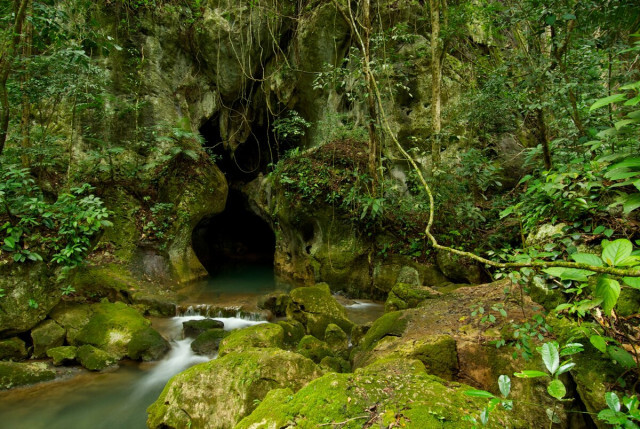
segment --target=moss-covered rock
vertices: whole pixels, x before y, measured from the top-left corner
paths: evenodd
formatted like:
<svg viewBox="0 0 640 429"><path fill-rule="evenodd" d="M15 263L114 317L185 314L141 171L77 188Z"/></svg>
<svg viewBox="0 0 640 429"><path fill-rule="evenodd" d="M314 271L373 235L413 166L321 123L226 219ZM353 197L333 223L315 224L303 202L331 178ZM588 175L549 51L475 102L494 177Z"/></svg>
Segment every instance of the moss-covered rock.
<svg viewBox="0 0 640 429"><path fill-rule="evenodd" d="M89 322L93 313L92 305L86 304L82 304L63 301L54 308L49 315L50 318L55 321L66 330L66 341L72 345L76 345L76 337Z"/></svg>
<svg viewBox="0 0 640 429"><path fill-rule="evenodd" d="M319 364L321 368L327 372L347 373L351 371L351 367L350 363L346 360L338 357L330 356L326 356L321 360Z"/></svg>
<svg viewBox="0 0 640 429"><path fill-rule="evenodd" d="M351 332L351 342L354 347L359 345L362 340L367 333L371 328L374 322L370 322L368 323L354 326Z"/></svg>
<svg viewBox="0 0 640 429"><path fill-rule="evenodd" d="M53 365L58 366L68 364L74 362L76 358L77 354L77 347L71 346L63 346L52 348L47 350L46 355L53 360Z"/></svg>
<svg viewBox="0 0 640 429"><path fill-rule="evenodd" d="M204 319L202 320L192 320L183 322L183 331L184 337L197 337L208 330L213 329L220 329L224 328L224 323L220 321L212 319Z"/></svg>
<svg viewBox="0 0 640 429"><path fill-rule="evenodd" d="M32 330L31 335L33 342L33 356L36 358L41 358L45 356L48 349L61 346L64 344L66 333L65 329L58 324L53 320L49 319L44 321Z"/></svg>
<svg viewBox="0 0 640 429"><path fill-rule="evenodd" d="M486 399L472 398L463 393L470 387L455 383L445 383L440 379L425 373L421 363L397 358L359 371L354 374L342 374L330 373L310 383L296 393L285 389L273 390L251 414L236 425L237 429L262 429L292 426L303 428L316 428L322 425L339 425L344 428L361 428L367 422L377 422L383 427L397 425L401 427L425 429L434 428L471 428L475 425L468 420L472 417L477 418L486 404ZM528 427L525 422L517 422L518 417L497 409L492 414L488 427Z"/></svg>
<svg viewBox="0 0 640 429"><path fill-rule="evenodd" d="M402 336L408 324L410 318L407 313L400 311L396 311L385 314L374 322L360 341L357 347L353 349L352 356L361 351L367 351L371 349L377 341L386 336L393 336L397 337Z"/></svg>
<svg viewBox="0 0 640 429"><path fill-rule="evenodd" d="M0 340L0 360L21 360L27 358L28 354L25 343L24 341L17 337L13 337L5 340Z"/></svg>
<svg viewBox="0 0 640 429"><path fill-rule="evenodd" d="M212 355L218 348L222 339L229 335L229 332L219 328L211 329L200 334L191 344L191 349L196 353L203 355Z"/></svg>
<svg viewBox="0 0 640 429"><path fill-rule="evenodd" d="M6 389L35 383L43 381L53 380L55 377L55 372L49 368L45 363L38 362L34 363L0 362L0 389Z"/></svg>
<svg viewBox="0 0 640 429"><path fill-rule="evenodd" d="M473 284L480 284L487 278L482 268L477 262L465 257L462 257L446 251L439 251L437 255L437 260L438 266L444 275L451 280L458 282L465 282Z"/></svg>
<svg viewBox="0 0 640 429"><path fill-rule="evenodd" d="M397 296L392 290L388 296L385 302L385 312L390 312L402 310L409 308L408 304Z"/></svg>
<svg viewBox="0 0 640 429"><path fill-rule="evenodd" d="M147 329L141 329L134 332L127 346L127 356L136 360L151 361L160 359L170 348L169 344L157 331L150 327L145 328Z"/></svg>
<svg viewBox="0 0 640 429"><path fill-rule="evenodd" d="M618 315L624 317L628 317L640 313L640 290L629 288L622 288L619 298L615 307Z"/></svg>
<svg viewBox="0 0 640 429"><path fill-rule="evenodd" d="M410 308L416 308L423 300L435 298L440 295L440 293L428 287L419 285L415 285L407 283L397 283L393 288L385 304L385 311L395 311Z"/></svg>
<svg viewBox="0 0 640 429"><path fill-rule="evenodd" d="M0 336L5 337L28 331L45 319L47 315L60 301L62 295L60 289L56 285L55 280L57 276L43 263L32 263L18 264L11 263L0 266L0 287L5 295L0 300Z"/></svg>
<svg viewBox="0 0 640 429"><path fill-rule="evenodd" d="M349 353L349 340L347 334L338 326L334 324L329 324L326 329L324 337L326 343L332 351L335 356L338 356L344 359L348 359Z"/></svg>
<svg viewBox="0 0 640 429"><path fill-rule="evenodd" d="M238 353L231 353L219 358L193 367L175 376L168 382L160 396L149 408L148 427L154 429L173 429L190 427L194 429L205 428L231 428L242 418L250 413L269 391L285 387L297 390L322 374L320 369L310 360L298 354L278 349L253 349Z"/></svg>
<svg viewBox="0 0 640 429"><path fill-rule="evenodd" d="M274 292L269 294L261 296L258 300L258 304L257 304L259 308L268 310L272 312L274 316L279 317L285 316L287 307L291 300L289 294L282 292Z"/></svg>
<svg viewBox="0 0 640 429"><path fill-rule="evenodd" d="M332 351L326 342L320 340L315 337L310 335L307 335L302 338L298 344L296 351L300 354L318 363L324 358L328 356L334 356Z"/></svg>
<svg viewBox="0 0 640 429"><path fill-rule="evenodd" d="M104 369L117 363L119 358L107 352L90 345L83 345L77 349L76 357L80 364L87 369L93 371L99 371Z"/></svg>
<svg viewBox="0 0 640 429"><path fill-rule="evenodd" d="M80 345L89 344L104 350L120 359L127 355L129 343L134 339L134 334L140 331L147 331L150 326L150 322L134 309L122 303L116 302L117 303L102 302L91 306L92 314L88 322L81 330L75 338L75 343ZM136 351L142 353L141 349Z"/></svg>
<svg viewBox="0 0 640 429"><path fill-rule="evenodd" d="M250 348L282 348L284 344L284 331L282 327L276 324L265 323L252 326L234 331L228 336L222 340L219 346L219 356L223 356L232 352L237 352L246 350Z"/></svg>
<svg viewBox="0 0 640 429"><path fill-rule="evenodd" d="M346 332L350 332L354 324L348 318L345 310L331 295L328 285L305 287L295 289L290 293L291 301L287 308L287 317L300 322L306 327L307 333L312 335L323 340L325 331L328 325L332 323L337 325Z"/></svg>
<svg viewBox="0 0 640 429"><path fill-rule="evenodd" d="M291 346L296 345L305 334L305 329L303 325L299 321L293 320L287 320L285 321L279 321L276 323L283 328L284 332L284 344Z"/></svg>

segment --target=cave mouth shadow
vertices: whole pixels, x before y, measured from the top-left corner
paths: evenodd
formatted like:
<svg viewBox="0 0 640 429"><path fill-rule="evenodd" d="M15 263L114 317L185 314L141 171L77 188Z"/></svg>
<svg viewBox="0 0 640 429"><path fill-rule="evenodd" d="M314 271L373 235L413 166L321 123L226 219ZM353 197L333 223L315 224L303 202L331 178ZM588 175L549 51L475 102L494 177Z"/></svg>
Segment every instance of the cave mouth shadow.
<svg viewBox="0 0 640 429"><path fill-rule="evenodd" d="M238 190L230 189L225 209L222 213L203 219L194 229L192 233L192 248L201 263L211 276L229 269L252 265L273 266L276 242L274 233L270 226L260 217L251 211L245 196Z"/></svg>

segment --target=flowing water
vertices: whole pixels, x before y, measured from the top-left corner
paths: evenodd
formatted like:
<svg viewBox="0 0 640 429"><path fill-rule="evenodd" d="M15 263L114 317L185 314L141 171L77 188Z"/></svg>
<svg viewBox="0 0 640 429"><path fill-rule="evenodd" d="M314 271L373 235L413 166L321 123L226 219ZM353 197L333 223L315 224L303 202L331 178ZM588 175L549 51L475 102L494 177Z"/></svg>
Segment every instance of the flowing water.
<svg viewBox="0 0 640 429"><path fill-rule="evenodd" d="M180 292L189 298L179 306L179 315L172 318L152 318L152 324L171 344L171 350L161 361L150 363L124 361L116 371L93 373L75 368L68 369L67 374L52 382L0 392L0 429L146 429L146 409L159 395L167 381L175 374L196 364L216 357L195 355L190 346L193 339L182 337L182 325L184 321L211 317L223 322L227 331L265 322L263 313L256 311L257 296L276 290L289 290L286 285L279 284L274 280L273 269L269 267L237 267L218 276L194 283ZM384 310L381 304L363 300L353 301L338 297L355 323L366 323L376 318Z"/></svg>

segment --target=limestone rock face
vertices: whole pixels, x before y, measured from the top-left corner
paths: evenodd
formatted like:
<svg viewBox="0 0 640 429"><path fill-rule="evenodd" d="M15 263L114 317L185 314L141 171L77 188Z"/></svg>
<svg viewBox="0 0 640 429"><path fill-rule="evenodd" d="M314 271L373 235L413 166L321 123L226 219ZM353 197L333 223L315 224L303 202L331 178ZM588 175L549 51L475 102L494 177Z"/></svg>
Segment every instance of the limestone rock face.
<svg viewBox="0 0 640 429"><path fill-rule="evenodd" d="M282 348L284 340L284 331L281 325L266 323L252 326L234 331L220 342L219 349L219 356L223 356L232 352L240 352L252 348Z"/></svg>
<svg viewBox="0 0 640 429"><path fill-rule="evenodd" d="M345 309L331 295L328 285L324 284L310 287L303 287L295 289L290 293L291 298L291 302L287 308L287 317L300 322L306 326L307 333L312 335L320 339L324 339L326 329L329 324L335 324L345 331L349 333L354 325L348 318Z"/></svg>
<svg viewBox="0 0 640 429"><path fill-rule="evenodd" d="M193 367L173 377L168 383L158 399L149 407L147 425L152 429L177 429L189 426L194 429L219 429L232 428L241 419L255 409L257 401L263 400L269 391L286 387L296 391L322 374L321 370L310 360L298 354L278 349L255 349L231 354Z"/></svg>
<svg viewBox="0 0 640 429"><path fill-rule="evenodd" d="M61 299L61 291L55 285L55 274L51 272L44 263L27 263L23 264L12 264L0 266L0 289L4 290L5 296L0 301L0 336L7 336L28 331L46 318L47 314Z"/></svg>
<svg viewBox="0 0 640 429"><path fill-rule="evenodd" d="M55 377L55 372L49 369L46 364L40 362L30 363L0 362L0 389L7 389L19 386L31 384L43 381L53 380Z"/></svg>
<svg viewBox="0 0 640 429"><path fill-rule="evenodd" d="M36 358L40 358L45 356L48 349L61 346L64 344L66 332L64 328L63 328L53 320L46 320L31 331L31 335L33 342L33 356Z"/></svg>

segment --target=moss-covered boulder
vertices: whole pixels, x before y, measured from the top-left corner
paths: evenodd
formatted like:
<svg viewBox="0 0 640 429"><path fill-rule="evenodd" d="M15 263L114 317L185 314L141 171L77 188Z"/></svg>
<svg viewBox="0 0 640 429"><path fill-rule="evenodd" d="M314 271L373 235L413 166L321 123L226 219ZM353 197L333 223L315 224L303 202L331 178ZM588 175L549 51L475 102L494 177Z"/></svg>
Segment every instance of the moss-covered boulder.
<svg viewBox="0 0 640 429"><path fill-rule="evenodd" d="M134 332L127 346L127 356L135 360L151 361L160 359L170 348L169 344L157 331L150 327L145 328L147 329L141 329Z"/></svg>
<svg viewBox="0 0 640 429"><path fill-rule="evenodd" d="M310 360L296 353L273 349L253 349L238 353L231 353L218 359L197 365L175 376L168 382L160 396L148 409L148 427L154 429L173 429L190 427L194 429L207 428L232 428L241 419L253 411L259 402L273 389L291 388L294 392L322 374L321 370Z"/></svg>
<svg viewBox="0 0 640 429"><path fill-rule="evenodd" d="M46 364L41 362L29 363L5 362L0 362L0 389L6 389L35 383L43 381L53 380L55 377L55 372L49 368Z"/></svg>
<svg viewBox="0 0 640 429"><path fill-rule="evenodd" d="M334 324L329 324L325 332L324 338L326 343L332 351L335 356L338 356L344 359L348 359L349 355L349 340L347 334L338 326Z"/></svg>
<svg viewBox="0 0 640 429"><path fill-rule="evenodd" d="M446 277L456 282L475 284L481 284L487 277L482 268L477 262L469 258L464 257L445 251L438 251L437 256L437 263L439 268Z"/></svg>
<svg viewBox="0 0 640 429"><path fill-rule="evenodd" d="M5 337L28 331L45 319L47 315L60 301L62 293L55 283L56 275L43 263L28 263L22 264L10 263L5 265L0 264L0 288L5 296L0 299L0 336Z"/></svg>
<svg viewBox="0 0 640 429"><path fill-rule="evenodd" d="M302 338L298 344L296 351L300 354L318 363L324 358L328 356L334 356L332 351L326 342L320 340L315 337L310 335L307 335Z"/></svg>
<svg viewBox="0 0 640 429"><path fill-rule="evenodd" d="M62 346L64 344L66 333L65 329L58 324L53 320L49 319L40 324L31 331L31 335L33 342L33 357L38 358L46 357L46 351L51 348Z"/></svg>
<svg viewBox="0 0 640 429"><path fill-rule="evenodd" d="M358 343L358 346L352 350L352 357L356 354L362 351L367 351L373 348L374 344L384 337L389 336L399 337L403 335L410 319L410 315L408 313L400 311L388 313L376 320L366 332L366 333Z"/></svg>
<svg viewBox="0 0 640 429"><path fill-rule="evenodd" d="M316 428L324 425L348 428L361 428L368 422L385 427L403 427L420 429L439 428L471 428L475 426L470 420L478 417L487 403L486 399L472 398L463 393L471 388L457 383L445 382L436 377L426 374L421 362L402 359L397 359L380 363L352 374L330 373L310 383L296 393L287 389L272 390L255 410L237 425L237 429L261 429L287 427ZM518 422L518 417L496 408L487 427L528 427L526 422Z"/></svg>
<svg viewBox="0 0 640 429"><path fill-rule="evenodd" d="M354 324L348 319L345 309L333 298L327 284L310 287L303 287L295 289L290 293L291 301L287 308L287 317L293 320L297 320L306 326L307 333L323 340L325 331L328 325L333 323L337 325L346 332L350 332Z"/></svg>
<svg viewBox="0 0 640 429"><path fill-rule="evenodd" d="M0 360L21 360L27 358L28 354L25 343L24 341L17 337L13 337L5 340L0 340Z"/></svg>
<svg viewBox="0 0 640 429"><path fill-rule="evenodd" d="M66 341L72 345L76 345L76 337L89 322L93 313L92 305L87 304L83 304L63 301L54 308L49 315L50 318L55 321L66 330Z"/></svg>
<svg viewBox="0 0 640 429"><path fill-rule="evenodd" d="M138 337L141 341L145 335L147 340L150 327L150 322L134 309L122 303L102 302L91 306L92 313L88 322L80 331L73 341L79 345L88 344L99 348L120 359L128 355L130 342L134 339L134 334L141 332L148 332ZM142 341L132 347L139 356L145 352L138 347L145 341ZM151 346L157 347L158 342L154 342Z"/></svg>
<svg viewBox="0 0 640 429"><path fill-rule="evenodd" d="M99 371L104 369L117 363L119 358L107 352L90 345L83 345L77 349L76 357L80 364L87 369L93 371Z"/></svg>
<svg viewBox="0 0 640 429"><path fill-rule="evenodd" d="M427 299L431 299L440 295L440 293L429 287L407 283L399 282L394 286L385 303L385 312L394 311L417 307L422 302Z"/></svg>
<svg viewBox="0 0 640 429"><path fill-rule="evenodd" d="M330 356L326 356L320 361L319 365L325 372L329 372L346 373L351 371L351 367L350 363L346 360L339 357Z"/></svg>
<svg viewBox="0 0 640 429"><path fill-rule="evenodd" d="M284 332L284 343L289 346L296 345L305 334L305 329L303 325L298 321L294 320L285 320L283 321L279 321L276 323L283 328Z"/></svg>
<svg viewBox="0 0 640 429"><path fill-rule="evenodd" d="M288 305L291 300L289 294L282 292L275 292L259 297L257 304L259 308L271 311L275 317L281 317L286 315L286 310Z"/></svg>
<svg viewBox="0 0 640 429"><path fill-rule="evenodd" d="M46 355L53 360L53 365L58 366L68 364L74 362L76 358L77 354L77 347L71 346L63 346L52 348L47 350Z"/></svg>
<svg viewBox="0 0 640 429"><path fill-rule="evenodd" d="M217 350L222 339L229 335L229 332L223 329L217 328L215 329L211 329L207 331L200 334L191 344L191 349L196 353L203 355L211 355Z"/></svg>
<svg viewBox="0 0 640 429"><path fill-rule="evenodd" d="M213 329L220 329L224 328L224 323L220 321L212 319L203 319L201 320L190 320L183 323L183 331L184 337L197 337L208 330Z"/></svg>
<svg viewBox="0 0 640 429"><path fill-rule="evenodd" d="M282 348L284 344L284 330L280 325L268 323L264 323L233 331L232 333L221 341L219 347L219 356L223 356L232 352L237 352L246 350L250 348Z"/></svg>

